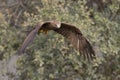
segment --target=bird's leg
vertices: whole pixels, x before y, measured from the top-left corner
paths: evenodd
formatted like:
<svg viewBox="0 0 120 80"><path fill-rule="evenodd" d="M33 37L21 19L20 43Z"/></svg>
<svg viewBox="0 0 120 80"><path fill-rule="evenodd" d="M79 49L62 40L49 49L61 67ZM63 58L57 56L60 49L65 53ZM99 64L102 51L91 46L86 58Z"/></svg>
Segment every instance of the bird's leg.
<svg viewBox="0 0 120 80"><path fill-rule="evenodd" d="M38 31L41 33L47 34L48 33L48 29L45 29L43 28Z"/></svg>
<svg viewBox="0 0 120 80"><path fill-rule="evenodd" d="M45 31L42 29L40 29L39 32L42 33Z"/></svg>
<svg viewBox="0 0 120 80"><path fill-rule="evenodd" d="M48 32L48 30L46 29L44 29L43 33L47 34Z"/></svg>

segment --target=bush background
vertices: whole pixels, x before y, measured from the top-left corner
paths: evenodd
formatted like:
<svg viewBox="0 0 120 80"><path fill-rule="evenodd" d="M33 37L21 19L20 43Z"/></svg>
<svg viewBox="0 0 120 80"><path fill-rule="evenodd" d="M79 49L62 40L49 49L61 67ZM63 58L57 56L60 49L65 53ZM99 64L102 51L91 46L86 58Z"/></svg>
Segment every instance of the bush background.
<svg viewBox="0 0 120 80"><path fill-rule="evenodd" d="M56 80L120 80L120 0L16 0L1 0L0 3L0 80ZM90 63L82 58L77 51L74 50L72 46L68 43L66 39L60 35L52 31L50 31L47 35L43 34L37 35L33 42L26 50L26 54L19 58L20 59L11 57L15 54L29 32L33 29L35 24L42 21L47 21L49 20L57 20L71 24L77 26L88 40L90 41L96 51L97 57L96 61Z"/></svg>

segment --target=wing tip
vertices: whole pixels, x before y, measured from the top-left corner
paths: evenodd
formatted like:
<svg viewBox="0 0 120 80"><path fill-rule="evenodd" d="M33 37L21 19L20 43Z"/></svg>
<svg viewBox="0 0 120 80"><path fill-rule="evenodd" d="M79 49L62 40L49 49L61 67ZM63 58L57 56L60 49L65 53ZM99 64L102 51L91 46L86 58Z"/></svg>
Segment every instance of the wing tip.
<svg viewBox="0 0 120 80"><path fill-rule="evenodd" d="M97 59L96 58L95 52L92 46L86 38L82 36L79 36L79 38L81 41L80 45L81 43L82 45L81 44L82 48L82 51L79 50L79 52L82 52L82 54L84 57L85 60L87 58L89 60Z"/></svg>

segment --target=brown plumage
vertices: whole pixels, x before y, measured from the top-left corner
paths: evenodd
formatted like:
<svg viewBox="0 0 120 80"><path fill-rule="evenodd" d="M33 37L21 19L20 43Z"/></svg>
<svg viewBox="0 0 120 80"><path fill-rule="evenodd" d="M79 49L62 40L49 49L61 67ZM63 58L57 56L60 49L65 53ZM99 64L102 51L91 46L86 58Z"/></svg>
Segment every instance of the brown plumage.
<svg viewBox="0 0 120 80"><path fill-rule="evenodd" d="M58 33L62 35L68 39L68 40L75 48L77 50L84 56L84 58L92 59L95 58L95 53L91 45L85 37L84 37L79 29L72 25L64 23L61 23L57 21L49 21L45 22L40 23L42 24L37 24L34 30L32 30L28 36L26 38L23 43L18 52L19 54L22 53L23 53L23 52L30 42L32 42L37 33L41 32L41 31L45 33L47 33L48 30L53 30Z"/></svg>

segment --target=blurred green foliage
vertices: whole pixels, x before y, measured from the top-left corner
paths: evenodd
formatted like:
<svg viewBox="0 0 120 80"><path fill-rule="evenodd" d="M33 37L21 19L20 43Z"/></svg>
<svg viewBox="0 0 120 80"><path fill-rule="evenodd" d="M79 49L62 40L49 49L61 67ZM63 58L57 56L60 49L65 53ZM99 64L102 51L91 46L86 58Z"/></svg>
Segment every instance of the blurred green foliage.
<svg viewBox="0 0 120 80"><path fill-rule="evenodd" d="M26 30L30 30L35 27L33 26L37 23L43 21L54 20L58 20L62 22L66 22L76 26L79 28L84 35L91 43L95 48L96 53L98 56L96 60L92 62L89 62L83 59L81 55L79 55L77 51L74 50L72 46L68 43L66 39L60 35L55 33L56 32L50 31L46 36L45 34L41 34L36 37L31 45L27 48L24 56L20 57L20 58L17 62L17 80L120 80L120 1L118 0L104 0L103 4L104 3L107 3L106 7L102 9L102 11L95 10L96 6L90 7L86 6L87 0L18 0L19 5L12 5L13 4L18 2L15 2L10 4L10 2L6 4L6 0L5 1L1 1L1 4L6 5L12 6L14 7L9 8L5 8L4 11L2 7L0 10L0 60L3 61L9 61L9 58L16 53L19 47L22 43L28 33L27 34ZM0 74L5 74L8 72L1 72ZM95 4L99 6L99 2ZM106 2L111 1L112 3L108 3ZM14 1L12 0L7 0L10 1Z"/></svg>

